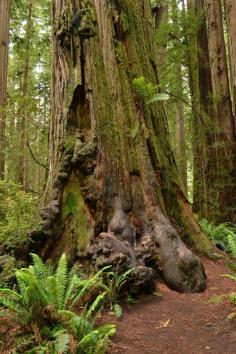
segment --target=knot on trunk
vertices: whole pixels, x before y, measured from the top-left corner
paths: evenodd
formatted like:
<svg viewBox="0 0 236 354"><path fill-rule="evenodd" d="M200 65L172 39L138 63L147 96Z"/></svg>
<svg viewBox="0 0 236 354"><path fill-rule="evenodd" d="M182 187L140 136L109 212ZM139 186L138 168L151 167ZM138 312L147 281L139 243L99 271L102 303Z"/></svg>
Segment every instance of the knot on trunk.
<svg viewBox="0 0 236 354"><path fill-rule="evenodd" d="M119 208L117 209L116 209L110 222L108 226L108 233L113 233L119 240L123 241L127 241L130 245L134 246L136 242L136 236L134 228L132 227L128 217L127 213L125 213L123 209Z"/></svg>
<svg viewBox="0 0 236 354"><path fill-rule="evenodd" d="M114 271L120 274L132 268L131 277L127 285L129 290L132 294L136 294L141 291L149 291L149 292L154 290L154 273L152 269L138 263L135 255L134 250L131 246L128 241L120 240L114 235L109 233L101 233L96 239L93 245L91 245L89 249L89 253L92 257L92 260L96 268L100 269L106 266L111 265Z"/></svg>
<svg viewBox="0 0 236 354"><path fill-rule="evenodd" d="M84 141L79 140L78 138L75 145L73 157L71 161L73 165L73 166L78 167L85 175L93 173L95 166L96 168L97 160L96 162L97 156L97 143L95 139L91 139Z"/></svg>
<svg viewBox="0 0 236 354"><path fill-rule="evenodd" d="M200 292L205 290L206 286L206 275L202 264L199 258L190 251L182 241L175 230L170 224L156 224L154 232L159 244L161 261L163 272L163 276L166 282L171 288L180 292Z"/></svg>

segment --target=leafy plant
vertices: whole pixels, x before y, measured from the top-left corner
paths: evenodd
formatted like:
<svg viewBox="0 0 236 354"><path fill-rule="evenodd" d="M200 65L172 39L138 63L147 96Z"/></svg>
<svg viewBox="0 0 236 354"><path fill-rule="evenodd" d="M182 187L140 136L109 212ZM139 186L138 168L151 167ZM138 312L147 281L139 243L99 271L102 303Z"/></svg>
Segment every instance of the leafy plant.
<svg viewBox="0 0 236 354"><path fill-rule="evenodd" d="M150 104L159 101L165 101L169 99L169 95L165 93L158 92L160 89L160 87L149 82L147 82L143 76L134 79L132 83L134 89L138 92L141 97L143 97L147 104Z"/></svg>
<svg viewBox="0 0 236 354"><path fill-rule="evenodd" d="M234 293L232 293L228 295L230 302L234 305L236 305L236 292ZM230 279L235 282L236 282L236 275L226 274L222 274L223 277L226 277Z"/></svg>
<svg viewBox="0 0 236 354"><path fill-rule="evenodd" d="M115 273L117 272L109 271L103 272L103 280L106 287L107 292L107 296L111 310L113 310L118 318L122 315L122 309L119 303L120 298L124 295L124 291L125 285L130 278L131 275L133 270L129 268L129 270L121 274Z"/></svg>
<svg viewBox="0 0 236 354"><path fill-rule="evenodd" d="M0 289L0 302L4 308L1 312L2 317L7 317L10 322L20 327L21 331L24 335L34 334L34 348L30 349L29 353L79 353L94 354L103 341L107 343L110 336L115 333L115 325L108 325L95 328L93 322L94 315L100 310L103 304L106 292L104 291L91 300L89 306L86 306L85 299L93 287L100 285L100 279L103 269L92 277L85 279L80 278L73 269L69 273L65 254L62 255L56 269L49 263L45 265L38 255L32 254L33 264L27 268L16 270L17 290L5 289ZM74 313L75 307L80 314ZM32 341L30 346L32 348Z"/></svg>
<svg viewBox="0 0 236 354"><path fill-rule="evenodd" d="M1 246L5 247L8 251L12 251L14 253L22 253L22 250L26 247L29 240L28 235L30 229L34 227L37 223L37 199L30 194L22 191L19 185L11 181L0 181L0 240Z"/></svg>
<svg viewBox="0 0 236 354"><path fill-rule="evenodd" d="M203 231L213 242L216 246L225 251L229 253L235 258L236 258L236 226L232 224L228 223L222 223L216 226L209 223L208 220L204 219L200 221L200 223Z"/></svg>

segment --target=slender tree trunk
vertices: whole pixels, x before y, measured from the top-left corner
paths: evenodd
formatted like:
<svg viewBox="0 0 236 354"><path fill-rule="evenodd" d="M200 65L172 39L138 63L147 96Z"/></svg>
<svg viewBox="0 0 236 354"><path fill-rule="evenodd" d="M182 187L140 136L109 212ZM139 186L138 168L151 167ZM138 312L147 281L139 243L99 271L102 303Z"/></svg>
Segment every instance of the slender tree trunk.
<svg viewBox="0 0 236 354"><path fill-rule="evenodd" d="M186 27L185 30L186 34L185 37L187 46L186 61L188 67L189 85L191 97L192 113L192 134L193 138L192 142L193 156L193 210L201 216L202 216L206 200L206 192L205 173L204 169L206 154L205 156L204 143L204 129L203 123L199 115L200 109L199 70L197 38L196 36L189 36ZM187 0L187 12L190 18L194 18L195 12L194 0ZM184 8L184 1L182 1L183 7ZM182 10L185 12L186 10Z"/></svg>
<svg viewBox="0 0 236 354"><path fill-rule="evenodd" d="M232 77L231 78L233 103L233 108L234 116L236 116L236 2L233 0L225 0L225 11L227 22L228 29L229 43L229 56L231 69L231 73Z"/></svg>
<svg viewBox="0 0 236 354"><path fill-rule="evenodd" d="M216 211L214 207L214 201L217 188L215 184L217 168L216 151L214 147L216 144L214 130L215 113L213 108L212 93L212 84L208 46L208 41L204 8L204 0L195 0L195 7L192 0L189 0L188 5L188 9L193 17L193 13L200 21L196 34L196 47L197 45L196 57L198 68L198 78L197 80L199 96L198 112L201 114L202 120L195 116L193 124L194 148L194 182L193 205L194 211L198 213L201 218L207 218L211 220Z"/></svg>
<svg viewBox="0 0 236 354"><path fill-rule="evenodd" d="M24 191L27 191L29 188L29 180L28 175L29 173L28 168L28 164L26 152L27 146L27 103L24 102L20 110L21 111L20 120L20 143L19 170L18 181L22 186ZM25 61L23 75L22 96L24 101L28 95L29 84L30 62L30 50L32 31L32 14L33 0L29 0L28 14L27 23L27 27L25 35L25 55L24 59Z"/></svg>
<svg viewBox="0 0 236 354"><path fill-rule="evenodd" d="M176 104L176 158L179 171L181 177L186 191L186 193L188 189L187 182L187 167L186 144L185 134L184 113L184 106L183 101L179 100ZM178 97L183 97L182 69L181 65L177 67L177 71L176 75L178 84L178 91L177 93Z"/></svg>
<svg viewBox="0 0 236 354"><path fill-rule="evenodd" d="M10 14L10 0L0 0L0 179L4 179L5 167L5 121L6 117L5 108L7 93L7 79L8 57L9 36Z"/></svg>
<svg viewBox="0 0 236 354"><path fill-rule="evenodd" d="M165 26L167 25L168 17L168 6L166 1L160 0L162 1L157 1L155 8L154 7L155 13L155 18L154 16L155 22L155 26L157 30L157 34L159 32L158 31L166 33ZM164 71L166 63L166 53L168 37L167 34L165 36L161 35L161 39L162 39L158 45L157 51L158 69L158 76L161 83L162 80L162 74Z"/></svg>
<svg viewBox="0 0 236 354"><path fill-rule="evenodd" d="M50 133L50 170L47 191L48 206L43 211L44 227L40 234L40 240L44 236L48 238L41 249L41 253L45 258L58 256L65 249L72 260L89 252L95 265L116 264L119 269L134 267L142 279L152 278L151 261L141 257L144 243L150 241L159 254L159 260L165 280L171 287L180 291L199 291L205 288L205 277L201 262L186 246L181 238L194 248L206 252L210 248L195 219L183 191L170 143L165 112L161 103L147 105L134 89L132 83L133 79L142 75L149 81L157 83L157 65L153 20L149 0L134 1L125 0L118 3L104 1L78 1L76 6L71 2L53 0L53 52L52 113ZM150 242L147 246L149 256L151 253ZM89 241L91 246L87 248Z"/></svg>

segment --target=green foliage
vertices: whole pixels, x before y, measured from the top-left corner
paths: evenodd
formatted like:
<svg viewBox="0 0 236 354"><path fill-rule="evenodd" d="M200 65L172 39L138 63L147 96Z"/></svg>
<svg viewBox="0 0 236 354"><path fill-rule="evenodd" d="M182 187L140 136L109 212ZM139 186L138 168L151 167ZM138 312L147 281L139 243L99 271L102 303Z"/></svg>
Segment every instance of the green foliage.
<svg viewBox="0 0 236 354"><path fill-rule="evenodd" d="M103 269L92 277L85 279L80 278L73 268L69 273L65 253L61 256L56 269L49 263L47 264L43 263L39 256L32 254L33 264L27 268L16 270L17 290L6 289L0 289L0 302L4 308L1 311L1 317L20 326L21 330L21 335L26 336L34 334L34 339L29 342L26 353L70 353L73 346L75 353L88 354L99 353L98 349L103 349L99 352L104 354L109 341L109 337L115 333L115 326L108 325L95 328L92 320L97 312L102 308L106 292L102 292L94 298L90 297L89 305L85 303L92 289L97 288L104 289L100 282ZM15 337L15 344L19 339L18 335ZM79 314L72 311L76 308ZM22 344L17 345L22 350ZM27 346L24 341L24 347ZM38 346L34 345L38 342Z"/></svg>
<svg viewBox="0 0 236 354"><path fill-rule="evenodd" d="M224 295L215 295L211 297L207 303L208 303L216 305L220 304L224 299Z"/></svg>
<svg viewBox="0 0 236 354"><path fill-rule="evenodd" d="M227 237L228 245L229 250L231 254L235 259L236 257L236 233L232 231L230 231Z"/></svg>
<svg viewBox="0 0 236 354"><path fill-rule="evenodd" d="M200 221L200 224L204 233L208 236L210 240L212 240L215 245L221 249L229 253L232 257L236 258L236 226L232 224L228 223L222 223L216 226L215 226L208 222L208 220L204 219Z"/></svg>
<svg viewBox="0 0 236 354"><path fill-rule="evenodd" d="M29 17L29 8L30 2L27 0L11 0L11 6L10 40L9 51L8 80L7 94L8 99L6 110L6 137L5 146L6 168L5 174L7 179L11 179L15 181L19 181L19 172L24 167L20 162L20 158L24 158L27 169L27 174L28 188L39 193L43 190L45 181L44 177L46 172L44 168L36 164L31 155L28 147L25 141L28 141L36 159L46 165L48 132L50 109L50 59L51 55L50 50L50 0L32 1L32 13L30 39L27 38L27 33ZM22 136L23 116L25 120L25 124L24 147L21 141Z"/></svg>
<svg viewBox="0 0 236 354"><path fill-rule="evenodd" d="M111 271L106 271L102 273L103 279L104 284L107 292L107 298L109 302L110 308L114 310L115 313L118 318L122 315L122 309L120 305L118 304L119 300L125 293L125 286L126 284L129 280L131 276L133 270L129 268L129 270L121 274Z"/></svg>
<svg viewBox="0 0 236 354"><path fill-rule="evenodd" d="M159 101L165 101L169 99L168 95L164 93L159 93L160 87L149 82L146 82L145 78L142 76L139 77L134 79L132 83L133 87L138 93L141 97L143 97L146 103L149 104Z"/></svg>
<svg viewBox="0 0 236 354"><path fill-rule="evenodd" d="M230 302L234 305L236 305L236 293L232 293L228 295ZM235 282L236 282L236 275L226 274L221 275L224 277L226 277L230 279Z"/></svg>
<svg viewBox="0 0 236 354"><path fill-rule="evenodd" d="M6 248L14 253L21 253L23 249L27 246L28 240L29 242L28 235L29 231L33 228L35 228L38 223L37 216L37 199L30 194L22 191L19 185L13 182L9 181L0 181L0 241L1 245L6 247Z"/></svg>

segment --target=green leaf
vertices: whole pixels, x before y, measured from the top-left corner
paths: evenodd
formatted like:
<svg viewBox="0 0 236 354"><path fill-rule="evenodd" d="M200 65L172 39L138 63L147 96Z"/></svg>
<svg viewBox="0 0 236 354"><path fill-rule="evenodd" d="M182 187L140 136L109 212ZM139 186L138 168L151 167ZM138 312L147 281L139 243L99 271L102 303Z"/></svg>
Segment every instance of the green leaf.
<svg viewBox="0 0 236 354"><path fill-rule="evenodd" d="M68 334L61 331L56 335L55 348L55 352L59 354L67 353L69 344L70 338Z"/></svg>
<svg viewBox="0 0 236 354"><path fill-rule="evenodd" d="M117 318L120 318L122 314L122 308L121 307L117 302L114 306L114 311Z"/></svg>
<svg viewBox="0 0 236 354"><path fill-rule="evenodd" d="M168 95L164 93L157 93L159 94L155 94L147 103L149 104L154 103L158 101L167 101L169 99L169 95Z"/></svg>

